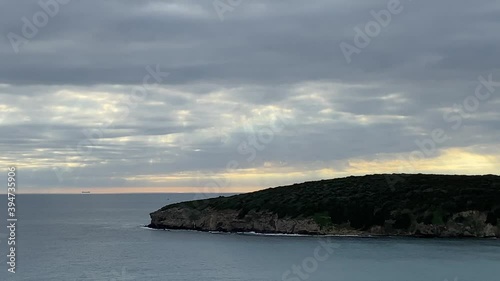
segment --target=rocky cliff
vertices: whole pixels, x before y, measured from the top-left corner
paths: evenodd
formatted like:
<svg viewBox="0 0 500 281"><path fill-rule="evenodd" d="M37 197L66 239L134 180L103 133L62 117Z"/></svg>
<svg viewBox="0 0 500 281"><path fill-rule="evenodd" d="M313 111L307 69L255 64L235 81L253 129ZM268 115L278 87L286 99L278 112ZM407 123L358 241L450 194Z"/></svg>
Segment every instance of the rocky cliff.
<svg viewBox="0 0 500 281"><path fill-rule="evenodd" d="M278 218L278 215L267 212L250 212L242 218L238 216L240 212L232 210L225 210L221 211L209 209L203 211L187 208L173 208L165 211L158 211L151 214L151 223L148 227L162 229L179 229L209 231L238 232L274 233L291 234L332 235L386 236L388 235L401 236L438 237L475 237L479 238L494 237L500 238L500 227L486 223L487 214L479 211L468 211L455 214L452 219L445 224L441 225L418 223L413 224L407 229L397 229L393 228L394 221L387 221L384 226L374 226L367 230L354 229L348 225L339 225L321 226L312 218Z"/></svg>

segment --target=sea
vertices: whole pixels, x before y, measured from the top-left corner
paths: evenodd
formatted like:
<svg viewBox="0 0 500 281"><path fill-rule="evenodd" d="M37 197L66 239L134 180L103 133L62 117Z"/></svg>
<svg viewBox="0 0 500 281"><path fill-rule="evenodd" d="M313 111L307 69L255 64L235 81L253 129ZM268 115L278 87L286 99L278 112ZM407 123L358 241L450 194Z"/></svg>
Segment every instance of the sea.
<svg viewBox="0 0 500 281"><path fill-rule="evenodd" d="M8 239L11 234L7 226L7 199L5 195L0 196L1 219L0 238L0 280L51 281L89 280L100 281L143 280L177 280L181 281L206 280L220 281L281 280L297 281L304 280L333 281L500 281L500 241L493 239L427 239L392 237L377 238L343 237L322 237L290 235L262 235L255 233L212 233L189 231L152 230L145 227L149 222L149 213L169 204L194 199L194 194L106 194L42 195L22 194L17 197L17 218L15 234L16 248L15 274L8 272Z"/></svg>

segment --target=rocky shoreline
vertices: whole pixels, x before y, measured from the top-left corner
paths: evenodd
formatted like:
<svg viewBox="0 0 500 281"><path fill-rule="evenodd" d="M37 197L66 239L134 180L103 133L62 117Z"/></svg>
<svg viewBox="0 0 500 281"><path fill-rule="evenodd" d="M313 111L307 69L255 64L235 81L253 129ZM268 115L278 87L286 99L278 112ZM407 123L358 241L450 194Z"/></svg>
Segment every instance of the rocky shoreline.
<svg viewBox="0 0 500 281"><path fill-rule="evenodd" d="M436 237L445 238L500 238L500 227L487 223L487 213L474 210L466 211L454 214L448 222L440 225L413 223L406 229L394 229L394 222L389 220L382 226L374 226L367 230L358 230L351 227L347 224L322 226L312 218L279 218L277 214L262 211L258 212L252 210L242 217L239 211L233 210L216 210L208 208L201 211L187 207L176 207L163 210L159 210L150 214L151 222L148 227L156 229L176 229L206 231L233 232L252 232L266 234L291 234L314 235L355 236L365 237L372 236Z"/></svg>

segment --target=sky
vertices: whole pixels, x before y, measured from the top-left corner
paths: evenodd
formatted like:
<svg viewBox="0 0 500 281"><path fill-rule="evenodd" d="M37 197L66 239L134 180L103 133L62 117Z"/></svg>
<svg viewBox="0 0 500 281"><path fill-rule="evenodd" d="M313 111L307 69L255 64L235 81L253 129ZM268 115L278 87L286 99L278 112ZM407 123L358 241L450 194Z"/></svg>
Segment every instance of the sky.
<svg viewBox="0 0 500 281"><path fill-rule="evenodd" d="M204 1L55 0L25 1L0 0L0 166L4 167L17 166L19 192L49 193L110 192L243 192L313 180L379 173L496 174L500 167L500 16L500 2L493 0L398 1L394 0L359 1L335 0L299 1L226 0Z"/></svg>

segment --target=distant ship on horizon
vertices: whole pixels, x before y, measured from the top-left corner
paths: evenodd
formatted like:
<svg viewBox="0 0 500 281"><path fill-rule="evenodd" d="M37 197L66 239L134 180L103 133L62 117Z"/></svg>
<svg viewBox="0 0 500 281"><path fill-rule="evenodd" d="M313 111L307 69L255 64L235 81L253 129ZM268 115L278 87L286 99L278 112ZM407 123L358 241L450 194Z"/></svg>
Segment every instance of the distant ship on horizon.
<svg viewBox="0 0 500 281"><path fill-rule="evenodd" d="M89 194L92 192L88 191L83 191L80 193L85 194Z"/></svg>

